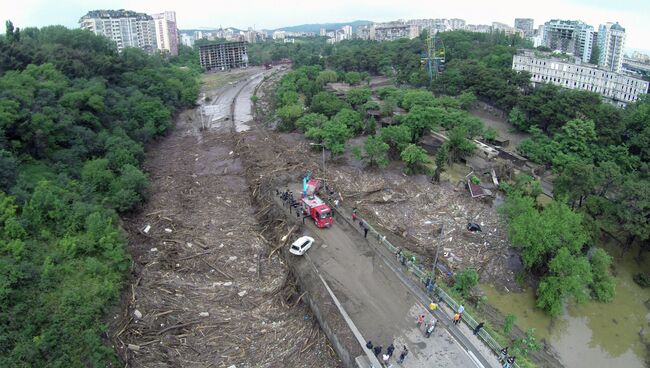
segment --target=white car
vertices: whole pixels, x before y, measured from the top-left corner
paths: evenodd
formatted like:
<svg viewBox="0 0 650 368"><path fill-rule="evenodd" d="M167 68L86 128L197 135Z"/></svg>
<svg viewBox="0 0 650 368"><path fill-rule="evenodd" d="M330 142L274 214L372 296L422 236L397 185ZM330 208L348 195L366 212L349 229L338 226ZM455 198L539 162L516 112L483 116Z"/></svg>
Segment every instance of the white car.
<svg viewBox="0 0 650 368"><path fill-rule="evenodd" d="M311 237L307 236L302 236L292 243L291 247L290 248L290 252L295 255L303 255L312 245L314 241L315 240Z"/></svg>

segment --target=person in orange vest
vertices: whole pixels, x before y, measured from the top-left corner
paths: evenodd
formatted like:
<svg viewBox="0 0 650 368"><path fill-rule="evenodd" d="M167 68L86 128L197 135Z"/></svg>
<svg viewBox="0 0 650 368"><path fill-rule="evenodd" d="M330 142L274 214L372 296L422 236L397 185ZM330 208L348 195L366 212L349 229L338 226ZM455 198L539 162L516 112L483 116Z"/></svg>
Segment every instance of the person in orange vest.
<svg viewBox="0 0 650 368"><path fill-rule="evenodd" d="M455 313L454 318L453 316L453 321L454 325L456 325L460 323L461 315L459 313Z"/></svg>

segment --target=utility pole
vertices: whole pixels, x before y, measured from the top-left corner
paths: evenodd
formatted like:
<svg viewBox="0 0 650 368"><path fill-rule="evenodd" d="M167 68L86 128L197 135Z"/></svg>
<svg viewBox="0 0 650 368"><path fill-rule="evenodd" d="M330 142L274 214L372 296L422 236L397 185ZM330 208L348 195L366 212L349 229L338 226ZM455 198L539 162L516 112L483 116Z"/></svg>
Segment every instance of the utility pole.
<svg viewBox="0 0 650 368"><path fill-rule="evenodd" d="M320 143L316 143L310 142L309 144L312 146L321 146L322 148L322 165L323 177L325 174L325 148L324 144Z"/></svg>
<svg viewBox="0 0 650 368"><path fill-rule="evenodd" d="M436 251L433 266L433 282L435 285L436 273L437 263L438 261L440 244L442 240L444 229L444 223L441 223L441 227L440 232L436 246Z"/></svg>

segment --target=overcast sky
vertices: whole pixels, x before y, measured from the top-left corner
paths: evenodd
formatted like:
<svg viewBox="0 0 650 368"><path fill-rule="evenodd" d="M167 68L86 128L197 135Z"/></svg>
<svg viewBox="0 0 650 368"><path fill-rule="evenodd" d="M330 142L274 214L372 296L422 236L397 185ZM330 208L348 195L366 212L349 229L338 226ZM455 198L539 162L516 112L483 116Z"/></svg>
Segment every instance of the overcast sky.
<svg viewBox="0 0 650 368"><path fill-rule="evenodd" d="M0 19L11 19L17 27L38 26L60 24L70 27L76 27L79 18L90 10L123 8L140 12L153 13L168 10L176 10L178 27L182 29L205 27L228 27L266 29L309 23L342 22L357 20L386 21L398 19L425 18L461 18L472 24L490 24L493 20L512 25L515 17L534 18L536 27L550 19L580 19L597 28L600 23L617 21L626 28L628 48L650 49L650 0L557 0L531 1L501 0L482 1L456 0L443 2L434 0L305 0L301 1L247 0L215 0L211 1L191 0L159 0L155 1L125 0L0 0Z"/></svg>

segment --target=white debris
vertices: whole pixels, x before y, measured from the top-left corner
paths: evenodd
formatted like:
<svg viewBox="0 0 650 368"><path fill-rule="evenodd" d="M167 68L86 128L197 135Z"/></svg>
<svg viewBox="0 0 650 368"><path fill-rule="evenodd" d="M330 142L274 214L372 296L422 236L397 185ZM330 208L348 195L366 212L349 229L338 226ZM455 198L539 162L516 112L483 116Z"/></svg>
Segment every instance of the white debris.
<svg viewBox="0 0 650 368"><path fill-rule="evenodd" d="M186 244L189 248L193 247L193 244L189 242L186 243Z"/></svg>
<svg viewBox="0 0 650 368"><path fill-rule="evenodd" d="M165 228L164 231L168 233L172 233L172 229L168 228Z"/></svg>
<svg viewBox="0 0 650 368"><path fill-rule="evenodd" d="M224 246L224 245L222 242L219 246L219 248L223 248Z"/></svg>
<svg viewBox="0 0 650 368"><path fill-rule="evenodd" d="M134 312L134 316L138 319L141 319L143 315L142 314L139 310L136 309Z"/></svg>
<svg viewBox="0 0 650 368"><path fill-rule="evenodd" d="M146 225L146 226L143 231L144 233L148 233L150 231L151 227L150 225Z"/></svg>
<svg viewBox="0 0 650 368"><path fill-rule="evenodd" d="M235 152L233 151L231 151L230 150L229 155L231 155Z"/></svg>
<svg viewBox="0 0 650 368"><path fill-rule="evenodd" d="M247 291L245 290L242 291L237 294L241 297L242 297L247 294Z"/></svg>
<svg viewBox="0 0 650 368"><path fill-rule="evenodd" d="M228 259L229 263L230 261L234 261L239 257L235 256L230 256Z"/></svg>
<svg viewBox="0 0 650 368"><path fill-rule="evenodd" d="M133 344L129 344L127 345L128 349L136 351L139 351L140 350L140 346L138 345Z"/></svg>
<svg viewBox="0 0 650 368"><path fill-rule="evenodd" d="M248 270L248 272L256 272L256 267L252 266L254 267L250 267Z"/></svg>
<svg viewBox="0 0 650 368"><path fill-rule="evenodd" d="M224 283L223 282L223 286L231 286L233 283L229 281Z"/></svg>
<svg viewBox="0 0 650 368"><path fill-rule="evenodd" d="M199 316L203 317L207 317L209 316L209 312L201 312L200 311Z"/></svg>
<svg viewBox="0 0 650 368"><path fill-rule="evenodd" d="M154 247L155 248L151 248L150 251L153 252L157 252L158 250L158 249Z"/></svg>

